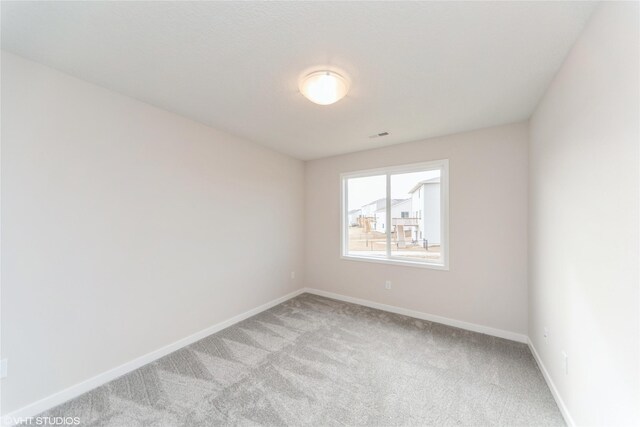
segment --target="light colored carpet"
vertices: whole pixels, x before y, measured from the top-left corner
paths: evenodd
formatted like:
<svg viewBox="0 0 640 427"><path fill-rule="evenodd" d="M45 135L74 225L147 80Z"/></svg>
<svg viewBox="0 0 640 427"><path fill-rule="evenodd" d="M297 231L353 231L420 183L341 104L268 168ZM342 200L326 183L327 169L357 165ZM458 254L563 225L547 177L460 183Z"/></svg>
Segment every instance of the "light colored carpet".
<svg viewBox="0 0 640 427"><path fill-rule="evenodd" d="M47 412L42 416L79 416L83 425L109 426L307 425L320 426L343 425L434 425L505 425L565 425L546 384L526 345L433 323L307 294L303 294L128 374Z"/></svg>

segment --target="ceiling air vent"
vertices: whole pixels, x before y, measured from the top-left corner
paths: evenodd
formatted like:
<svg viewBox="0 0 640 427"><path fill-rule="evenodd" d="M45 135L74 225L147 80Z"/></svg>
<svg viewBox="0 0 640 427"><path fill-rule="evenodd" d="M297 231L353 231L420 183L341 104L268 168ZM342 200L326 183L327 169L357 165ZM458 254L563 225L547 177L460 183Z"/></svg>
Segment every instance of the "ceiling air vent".
<svg viewBox="0 0 640 427"><path fill-rule="evenodd" d="M374 138L381 137L389 135L389 132L385 132L387 131L383 132L369 136L370 139Z"/></svg>

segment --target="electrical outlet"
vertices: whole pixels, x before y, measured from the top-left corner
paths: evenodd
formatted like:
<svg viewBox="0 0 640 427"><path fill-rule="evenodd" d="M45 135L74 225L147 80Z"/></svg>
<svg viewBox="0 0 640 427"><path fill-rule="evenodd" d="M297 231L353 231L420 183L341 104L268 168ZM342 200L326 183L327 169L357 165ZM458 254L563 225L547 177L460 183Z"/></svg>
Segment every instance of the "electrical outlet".
<svg viewBox="0 0 640 427"><path fill-rule="evenodd" d="M295 279L295 271L292 271L290 274L290 276L292 280Z"/></svg>
<svg viewBox="0 0 640 427"><path fill-rule="evenodd" d="M563 364L565 375L567 375L569 374L568 361L568 357L565 351L562 351L563 363Z"/></svg>
<svg viewBox="0 0 640 427"><path fill-rule="evenodd" d="M390 280L386 280L385 285L385 289L389 290L390 289L392 288L392 285Z"/></svg>
<svg viewBox="0 0 640 427"><path fill-rule="evenodd" d="M0 378L5 378L7 375L7 359L2 359L0 362Z"/></svg>
<svg viewBox="0 0 640 427"><path fill-rule="evenodd" d="M544 330L543 335L545 339L545 341L548 337L548 328L546 327L544 327Z"/></svg>

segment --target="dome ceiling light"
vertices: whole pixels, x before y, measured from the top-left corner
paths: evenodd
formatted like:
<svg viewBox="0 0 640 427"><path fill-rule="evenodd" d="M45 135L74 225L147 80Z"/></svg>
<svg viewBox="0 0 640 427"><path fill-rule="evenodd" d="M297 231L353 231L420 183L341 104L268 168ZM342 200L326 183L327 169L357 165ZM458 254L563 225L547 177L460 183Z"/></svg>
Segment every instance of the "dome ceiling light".
<svg viewBox="0 0 640 427"><path fill-rule="evenodd" d="M300 91L306 98L315 103L321 105L330 105L340 100L347 94L349 87L347 80L342 76L335 72L327 70L323 70L314 72L303 78L299 86Z"/></svg>

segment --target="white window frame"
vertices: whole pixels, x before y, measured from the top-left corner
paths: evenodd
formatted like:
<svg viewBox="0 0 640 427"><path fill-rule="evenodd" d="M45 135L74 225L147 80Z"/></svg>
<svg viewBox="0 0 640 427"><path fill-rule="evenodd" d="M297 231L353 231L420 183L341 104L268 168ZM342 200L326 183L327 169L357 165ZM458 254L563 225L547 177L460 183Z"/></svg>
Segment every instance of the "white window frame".
<svg viewBox="0 0 640 427"><path fill-rule="evenodd" d="M349 172L340 174L340 219L340 242L340 258L349 261L359 261L443 270L449 270L449 252L450 248L449 229L449 163L448 159L434 161ZM440 170L441 224L441 262L423 261L412 261L399 257L391 256L391 227L386 227L385 231L387 240L387 258L348 255L348 247L348 188L347 183L349 179L373 176L386 175L386 224L391 224L391 175L425 171Z"/></svg>

